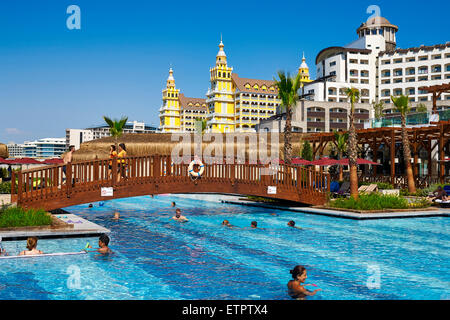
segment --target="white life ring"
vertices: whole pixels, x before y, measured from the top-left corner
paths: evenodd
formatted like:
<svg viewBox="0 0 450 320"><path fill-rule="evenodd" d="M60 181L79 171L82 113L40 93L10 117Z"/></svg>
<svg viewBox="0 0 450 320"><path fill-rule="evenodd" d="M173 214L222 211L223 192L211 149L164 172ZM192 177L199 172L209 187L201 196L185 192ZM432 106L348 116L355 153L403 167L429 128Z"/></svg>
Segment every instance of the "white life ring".
<svg viewBox="0 0 450 320"><path fill-rule="evenodd" d="M199 177L203 174L204 170L204 164L198 159L194 159L189 165L188 169L188 173L193 177ZM196 172L192 169L194 169L194 165L199 165L200 169L198 172Z"/></svg>

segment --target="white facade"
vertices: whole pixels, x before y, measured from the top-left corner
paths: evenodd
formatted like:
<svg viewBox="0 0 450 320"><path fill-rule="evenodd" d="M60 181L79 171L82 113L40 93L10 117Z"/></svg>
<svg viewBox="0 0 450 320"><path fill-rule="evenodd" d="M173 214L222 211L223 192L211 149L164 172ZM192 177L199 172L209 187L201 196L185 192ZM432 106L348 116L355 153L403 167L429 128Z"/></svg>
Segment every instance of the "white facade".
<svg viewBox="0 0 450 320"><path fill-rule="evenodd" d="M390 104L390 95L397 96L403 94L409 96L411 102L424 102L433 100L431 95L419 89L420 87L438 85L445 83L450 83L450 44L440 45L429 47L422 46L418 48L403 49L399 49L392 52L384 52L379 55L379 100ZM443 93L439 100L450 100L450 93Z"/></svg>
<svg viewBox="0 0 450 320"><path fill-rule="evenodd" d="M28 141L24 142L23 149L23 156L33 158L57 158L61 156L66 150L66 138L45 138L34 141Z"/></svg>
<svg viewBox="0 0 450 320"><path fill-rule="evenodd" d="M9 156L11 158L19 158L24 157L24 145L22 144L15 144L11 143L7 145Z"/></svg>
<svg viewBox="0 0 450 320"><path fill-rule="evenodd" d="M75 146L76 150L80 148L81 143L93 140L93 133L91 130L73 129L66 129L66 146L68 147L71 145Z"/></svg>
<svg viewBox="0 0 450 320"><path fill-rule="evenodd" d="M74 145L76 150L80 148L81 143L88 141L99 139L110 136L109 126L100 126L84 129L66 129L66 146ZM156 127L152 127L147 125L143 122L135 121L131 121L126 123L124 130L124 133L151 133L156 132Z"/></svg>
<svg viewBox="0 0 450 320"><path fill-rule="evenodd" d="M409 95L412 102L423 102L431 100L431 95L419 90L420 87L444 84L450 82L450 43L428 47L422 46L418 48L402 49L395 50L397 26L391 24L385 18L377 17L369 20L358 28L357 32L359 39L343 47L330 47L323 50L317 55L316 64L317 78L328 76L334 76L326 82L317 81L305 86L305 93L314 93L312 100L316 101L339 102L347 102L347 98L344 92L345 88L352 87L359 89L361 93L360 103L370 103L376 101L391 103L390 95L396 96L402 94ZM450 100L450 93L443 93L440 100Z"/></svg>

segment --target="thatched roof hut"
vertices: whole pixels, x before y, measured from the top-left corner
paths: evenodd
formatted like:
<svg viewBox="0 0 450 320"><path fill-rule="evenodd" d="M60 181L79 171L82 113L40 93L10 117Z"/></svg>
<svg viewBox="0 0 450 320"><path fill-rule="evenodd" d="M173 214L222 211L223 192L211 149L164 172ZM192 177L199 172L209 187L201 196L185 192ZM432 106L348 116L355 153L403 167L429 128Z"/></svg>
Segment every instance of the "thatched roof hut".
<svg viewBox="0 0 450 320"><path fill-rule="evenodd" d="M126 145L128 156L139 156L156 154L165 155L170 155L175 146L180 149L185 146L185 151L190 149L192 154L194 154L194 148L199 144L194 142L194 134L183 134L182 137L172 134L150 133L148 134L125 134L117 141ZM100 139L82 143L81 147L73 155L73 160L77 161L99 159L106 159L109 155L110 145L115 144L115 140L111 137ZM267 145L266 149L269 156L270 156L272 133L265 134L233 134L234 142L234 154L244 149L247 158L250 153L258 151L258 146L261 142L256 141L266 141ZM305 134L299 133L292 133L293 156L299 156L303 142L301 137ZM208 135L204 135L202 146L205 154L209 149L214 149L214 144L215 138L208 138ZM279 146L279 157L283 158L283 134L278 134ZM222 134L223 146L222 150L224 157L226 154L226 138L230 139L231 134ZM216 136L220 141L220 136ZM216 155L213 151L211 155Z"/></svg>
<svg viewBox="0 0 450 320"><path fill-rule="evenodd" d="M8 158L9 156L8 149L6 145L1 143L0 144L0 157L3 158Z"/></svg>

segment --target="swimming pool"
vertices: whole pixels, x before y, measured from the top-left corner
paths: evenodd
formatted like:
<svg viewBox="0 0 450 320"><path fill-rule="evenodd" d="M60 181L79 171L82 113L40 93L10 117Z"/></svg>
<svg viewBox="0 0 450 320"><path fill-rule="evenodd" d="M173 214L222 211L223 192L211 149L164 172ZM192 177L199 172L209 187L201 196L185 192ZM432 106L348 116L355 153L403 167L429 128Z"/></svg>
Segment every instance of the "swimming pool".
<svg viewBox="0 0 450 320"><path fill-rule="evenodd" d="M304 264L308 271L308 283L313 283L323 290L310 299L444 299L450 298L449 219L444 217L360 221L204 201L174 196L155 196L113 200L100 207L97 202L91 210L85 205L66 209L112 230L110 247L116 254L105 257L92 254L86 255L0 260L0 299L287 299L286 283L290 278L289 270L297 264ZM78 239L40 240L37 247L45 252L71 252L84 248L87 241L97 247L97 238L76 238ZM187 224L170 221L174 209L169 206L174 200L190 220ZM7 251L12 254L24 249L25 241L2 242ZM231 229L220 225L225 218L238 227L247 227L254 219L262 229ZM303 230L286 227L288 220L294 220ZM115 209L121 213L120 221L111 220Z"/></svg>

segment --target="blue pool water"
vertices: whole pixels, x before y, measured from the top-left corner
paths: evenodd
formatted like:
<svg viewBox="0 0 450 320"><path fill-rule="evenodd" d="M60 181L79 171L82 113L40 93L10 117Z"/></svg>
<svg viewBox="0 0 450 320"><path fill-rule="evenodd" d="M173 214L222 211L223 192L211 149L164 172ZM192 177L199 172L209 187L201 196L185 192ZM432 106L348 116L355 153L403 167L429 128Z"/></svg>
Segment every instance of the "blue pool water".
<svg viewBox="0 0 450 320"><path fill-rule="evenodd" d="M0 260L0 299L288 299L286 285L290 277L289 271L297 264L304 264L308 271L308 283L313 283L323 290L311 299L450 299L450 281L449 244L450 236L449 219L444 217L389 220L357 221L291 212L224 204L173 196L154 196L108 201L101 207L97 202L91 210L85 205L66 209L112 230L110 248L116 253L106 257L93 254L86 255ZM39 240L38 248L46 252L71 252L84 248L87 241L96 246L98 238L76 238L78 239ZM173 200L189 219L189 223L179 223L169 220L175 210L169 206ZM24 249L25 241L2 242L7 251L12 254ZM225 218L238 227L247 227L254 219L262 229L231 229L220 225ZM292 229L285 225L292 219L305 230ZM111 219L116 209L122 214L119 222Z"/></svg>

